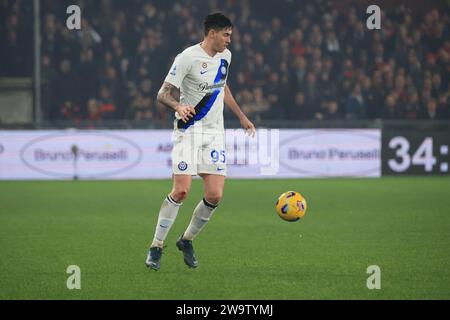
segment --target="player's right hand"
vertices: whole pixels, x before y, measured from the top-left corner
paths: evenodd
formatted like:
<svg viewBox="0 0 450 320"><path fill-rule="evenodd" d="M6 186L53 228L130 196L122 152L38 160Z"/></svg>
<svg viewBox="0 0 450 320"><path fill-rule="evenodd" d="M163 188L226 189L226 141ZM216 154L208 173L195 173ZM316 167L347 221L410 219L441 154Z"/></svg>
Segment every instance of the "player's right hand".
<svg viewBox="0 0 450 320"><path fill-rule="evenodd" d="M179 106L178 104L175 110L176 111L183 122L186 123L192 118L196 115L196 111L195 111L194 107L187 105L180 104Z"/></svg>

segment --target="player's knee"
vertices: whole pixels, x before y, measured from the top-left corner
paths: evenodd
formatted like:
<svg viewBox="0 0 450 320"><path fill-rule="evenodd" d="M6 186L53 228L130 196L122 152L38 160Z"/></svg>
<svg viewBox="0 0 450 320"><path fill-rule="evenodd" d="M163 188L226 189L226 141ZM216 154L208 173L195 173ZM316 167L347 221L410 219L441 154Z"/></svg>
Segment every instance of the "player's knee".
<svg viewBox="0 0 450 320"><path fill-rule="evenodd" d="M174 200L178 202L182 202L187 198L189 191L187 188L185 189L178 189L174 190L171 194L171 196Z"/></svg>
<svg viewBox="0 0 450 320"><path fill-rule="evenodd" d="M205 200L209 203L213 204L214 205L218 205L222 198L222 192L220 191L210 191L205 194Z"/></svg>

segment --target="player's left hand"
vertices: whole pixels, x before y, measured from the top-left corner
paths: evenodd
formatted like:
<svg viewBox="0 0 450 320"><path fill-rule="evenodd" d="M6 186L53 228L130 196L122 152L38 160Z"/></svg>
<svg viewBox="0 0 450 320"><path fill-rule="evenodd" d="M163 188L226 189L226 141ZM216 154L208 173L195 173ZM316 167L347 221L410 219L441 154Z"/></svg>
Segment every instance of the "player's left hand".
<svg viewBox="0 0 450 320"><path fill-rule="evenodd" d="M255 126L254 125L248 118L244 116L244 117L240 119L240 122L242 127L246 132L247 134L253 138L255 136L256 132Z"/></svg>

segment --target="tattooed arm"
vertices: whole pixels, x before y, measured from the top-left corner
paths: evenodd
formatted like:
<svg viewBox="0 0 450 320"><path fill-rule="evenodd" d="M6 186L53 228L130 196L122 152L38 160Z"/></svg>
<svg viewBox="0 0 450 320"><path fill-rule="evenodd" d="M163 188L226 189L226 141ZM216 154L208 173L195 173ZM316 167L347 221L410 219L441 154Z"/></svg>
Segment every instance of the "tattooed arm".
<svg viewBox="0 0 450 320"><path fill-rule="evenodd" d="M158 102L160 102L176 111L176 107L181 103L179 103L180 95L180 90L173 85L167 82L164 82L161 88L158 93L157 98Z"/></svg>
<svg viewBox="0 0 450 320"><path fill-rule="evenodd" d="M164 82L161 88L158 93L157 97L157 101L169 107L178 113L181 118L185 123L189 121L189 117L190 118L194 117L195 113L195 109L191 106L182 104L179 102L180 98L180 90L173 85L167 82Z"/></svg>

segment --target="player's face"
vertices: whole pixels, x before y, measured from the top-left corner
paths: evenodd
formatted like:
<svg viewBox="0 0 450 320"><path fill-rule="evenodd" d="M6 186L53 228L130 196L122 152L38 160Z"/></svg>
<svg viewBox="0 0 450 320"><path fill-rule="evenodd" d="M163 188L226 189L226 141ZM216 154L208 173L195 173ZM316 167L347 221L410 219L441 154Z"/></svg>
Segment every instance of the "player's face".
<svg viewBox="0 0 450 320"><path fill-rule="evenodd" d="M220 52L220 53L224 51L228 47L231 42L232 28L229 28L220 30L214 32L214 47L215 51Z"/></svg>

